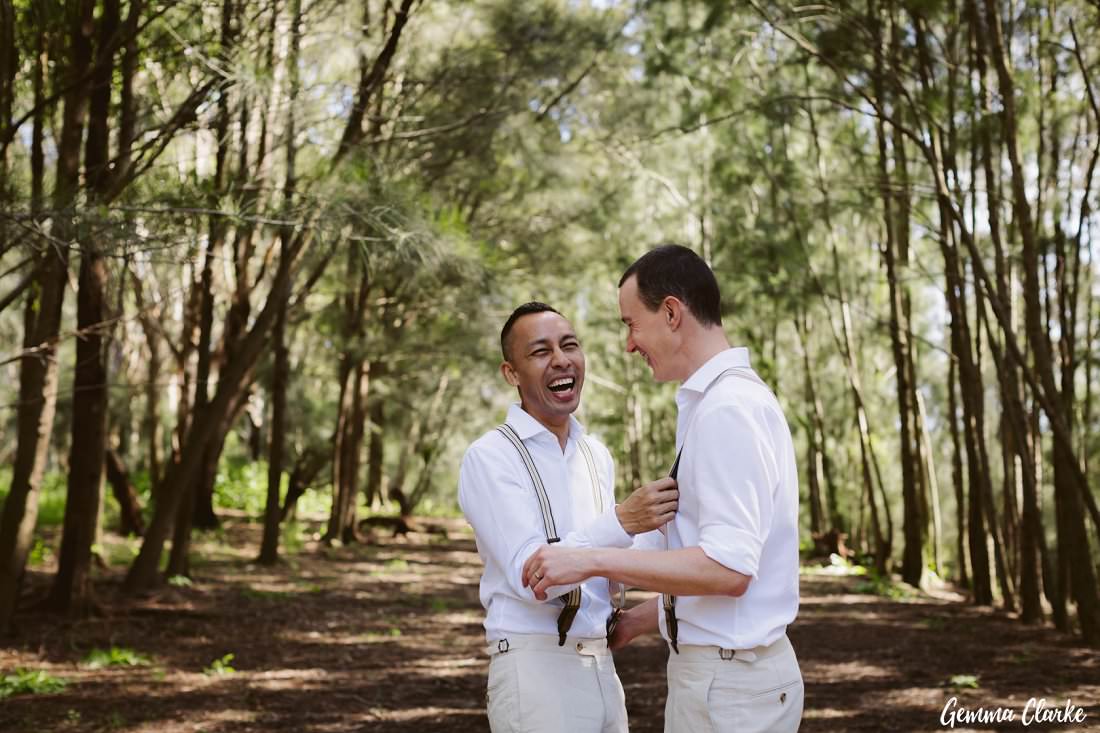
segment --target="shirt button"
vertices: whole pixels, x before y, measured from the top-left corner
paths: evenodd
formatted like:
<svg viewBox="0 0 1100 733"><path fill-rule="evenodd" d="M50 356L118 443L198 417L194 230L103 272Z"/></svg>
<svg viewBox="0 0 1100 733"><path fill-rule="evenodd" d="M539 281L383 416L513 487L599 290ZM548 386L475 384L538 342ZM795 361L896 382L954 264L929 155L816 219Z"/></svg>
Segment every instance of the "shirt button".
<svg viewBox="0 0 1100 733"><path fill-rule="evenodd" d="M579 652L583 651L584 645L583 647L583 643L578 642L576 645L576 650Z"/></svg>

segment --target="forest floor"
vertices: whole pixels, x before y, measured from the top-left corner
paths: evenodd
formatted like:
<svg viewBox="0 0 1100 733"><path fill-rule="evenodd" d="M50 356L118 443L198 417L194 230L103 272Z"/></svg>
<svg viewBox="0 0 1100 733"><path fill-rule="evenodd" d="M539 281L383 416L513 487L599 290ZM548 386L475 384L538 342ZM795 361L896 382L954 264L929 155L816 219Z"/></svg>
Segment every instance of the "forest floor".
<svg viewBox="0 0 1100 733"><path fill-rule="evenodd" d="M60 692L15 695L0 700L0 731L99 731L219 733L250 731L487 731L483 697L487 669L477 592L480 564L471 536L461 520L419 520L420 531L366 545L330 548L309 540L272 570L253 564L260 529L254 524L228 518L214 540L197 542L193 585L171 585L134 601L119 594L124 564L99 573L99 615L76 623L31 610L20 612L16 636L0 641L0 681L20 669L39 670L68 683ZM952 696L966 709L1008 707L1016 719L1000 730L1100 730L1100 651L1084 649L1071 638L1048 628L1027 628L1006 614L970 607L957 598L901 593L859 578L808 571L802 576L802 606L790 633L808 690L802 731L940 731L941 715ZM632 732L662 731L666 647L657 639L645 639L615 654L626 692ZM1029 698L1045 698L1049 709L1064 710L1068 700L1088 715L1083 724L1021 724ZM30 572L29 590L42 593L50 580L48 563ZM994 729L990 726L957 724L955 730Z"/></svg>

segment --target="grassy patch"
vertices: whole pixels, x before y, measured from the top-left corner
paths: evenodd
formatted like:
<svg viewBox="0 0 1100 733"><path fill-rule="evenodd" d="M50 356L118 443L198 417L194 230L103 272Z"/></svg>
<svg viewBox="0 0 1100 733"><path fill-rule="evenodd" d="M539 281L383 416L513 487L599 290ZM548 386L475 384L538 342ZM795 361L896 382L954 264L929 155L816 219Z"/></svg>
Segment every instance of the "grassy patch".
<svg viewBox="0 0 1100 733"><path fill-rule="evenodd" d="M431 611L437 613L443 612L448 610L453 607L453 603L450 599L438 597L434 597L429 600L428 606Z"/></svg>
<svg viewBox="0 0 1100 733"><path fill-rule="evenodd" d="M899 600L914 597L915 591L908 585L894 582L891 578L882 576L872 569L869 569L864 579L859 581L854 588L855 593L876 595L894 600Z"/></svg>
<svg viewBox="0 0 1100 733"><path fill-rule="evenodd" d="M368 632L365 636L365 641L370 642L388 640L403 636L400 628L396 627L391 627L385 630L377 632Z"/></svg>
<svg viewBox="0 0 1100 733"><path fill-rule="evenodd" d="M956 690L965 689L977 689L980 687L979 682L979 676L970 674L959 674L951 677L948 681L947 686Z"/></svg>
<svg viewBox="0 0 1100 733"><path fill-rule="evenodd" d="M113 646L109 649L94 649L84 658L82 665L89 669L98 669L112 667L129 667L144 666L150 663L150 658L131 649Z"/></svg>
<svg viewBox="0 0 1100 733"><path fill-rule="evenodd" d="M68 685L67 681L53 676L42 670L32 670L24 668L16 668L12 673L0 676L0 699L16 695L29 694L47 694L61 691Z"/></svg>
<svg viewBox="0 0 1100 733"><path fill-rule="evenodd" d="M214 660L211 664L203 670L203 674L209 676L228 676L236 673L236 670L230 664L235 656L233 653L227 653L220 658Z"/></svg>
<svg viewBox="0 0 1100 733"><path fill-rule="evenodd" d="M59 526L63 525L67 485L67 476L60 472L49 472L44 478L39 491L39 500L36 527L46 527ZM0 468L0 507L6 502L10 487L12 473L10 467Z"/></svg>

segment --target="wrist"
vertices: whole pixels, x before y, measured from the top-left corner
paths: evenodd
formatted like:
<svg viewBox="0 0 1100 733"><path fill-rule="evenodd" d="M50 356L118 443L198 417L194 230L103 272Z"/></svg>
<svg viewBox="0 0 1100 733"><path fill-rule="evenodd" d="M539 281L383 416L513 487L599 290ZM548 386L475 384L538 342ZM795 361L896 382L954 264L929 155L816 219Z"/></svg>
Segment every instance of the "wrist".
<svg viewBox="0 0 1100 733"><path fill-rule="evenodd" d="M630 526L628 521L624 517L625 511L622 504L616 504L614 511L619 524L625 533L632 537L638 532Z"/></svg>
<svg viewBox="0 0 1100 733"><path fill-rule="evenodd" d="M604 564L602 561L603 550L592 548L585 551L582 565L586 579L603 575L603 568Z"/></svg>

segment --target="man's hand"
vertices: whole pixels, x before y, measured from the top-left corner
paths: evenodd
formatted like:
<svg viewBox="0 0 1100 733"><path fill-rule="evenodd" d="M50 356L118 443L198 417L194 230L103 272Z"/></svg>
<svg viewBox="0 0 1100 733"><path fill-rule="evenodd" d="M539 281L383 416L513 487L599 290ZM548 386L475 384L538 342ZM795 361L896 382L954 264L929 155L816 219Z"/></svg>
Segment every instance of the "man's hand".
<svg viewBox="0 0 1100 733"><path fill-rule="evenodd" d="M657 601L658 597L654 597L641 604L626 610L622 613L612 634L608 640L609 648L613 651L625 646L638 636L648 633L652 633L658 631Z"/></svg>
<svg viewBox="0 0 1100 733"><path fill-rule="evenodd" d="M525 562L522 573L522 580L524 587L530 587L538 600L542 601L547 599L547 589L553 586L570 585L582 582L595 574L591 561L593 551L586 548L564 548L544 545L534 552Z"/></svg>
<svg viewBox="0 0 1100 733"><path fill-rule="evenodd" d="M630 536L659 528L672 519L678 507L678 493L676 481L668 477L640 486L629 497L616 507L615 511L622 527Z"/></svg>

